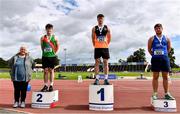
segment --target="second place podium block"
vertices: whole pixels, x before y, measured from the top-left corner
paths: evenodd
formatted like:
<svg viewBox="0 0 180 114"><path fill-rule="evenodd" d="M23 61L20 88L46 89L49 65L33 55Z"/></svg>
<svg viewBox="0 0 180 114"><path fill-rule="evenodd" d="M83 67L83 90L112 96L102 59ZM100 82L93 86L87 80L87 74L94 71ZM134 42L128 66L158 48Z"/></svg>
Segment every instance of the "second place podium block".
<svg viewBox="0 0 180 114"><path fill-rule="evenodd" d="M32 95L32 103L31 107L34 108L53 108L55 104L54 103L58 101L58 90L55 90L51 92L40 92L36 91L38 92L33 92Z"/></svg>

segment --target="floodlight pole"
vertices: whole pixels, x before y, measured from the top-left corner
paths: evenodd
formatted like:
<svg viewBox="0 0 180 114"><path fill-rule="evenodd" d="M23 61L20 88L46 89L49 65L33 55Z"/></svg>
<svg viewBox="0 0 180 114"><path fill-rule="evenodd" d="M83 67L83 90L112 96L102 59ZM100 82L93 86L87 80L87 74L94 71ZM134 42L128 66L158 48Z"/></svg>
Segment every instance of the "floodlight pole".
<svg viewBox="0 0 180 114"><path fill-rule="evenodd" d="M64 47L65 57L65 73L66 71L66 53L67 49L65 48Z"/></svg>

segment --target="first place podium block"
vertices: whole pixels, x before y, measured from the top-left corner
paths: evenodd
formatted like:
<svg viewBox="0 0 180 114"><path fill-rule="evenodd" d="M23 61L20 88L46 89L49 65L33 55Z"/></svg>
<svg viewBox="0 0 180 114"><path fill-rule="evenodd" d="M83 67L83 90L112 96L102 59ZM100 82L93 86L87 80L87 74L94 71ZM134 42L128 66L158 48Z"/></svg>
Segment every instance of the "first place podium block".
<svg viewBox="0 0 180 114"><path fill-rule="evenodd" d="M32 102L31 107L34 108L53 108L54 107L54 103L58 101L58 90L55 90L51 92L33 92L32 95Z"/></svg>
<svg viewBox="0 0 180 114"><path fill-rule="evenodd" d="M90 85L89 88L89 110L104 111L109 111L113 110L114 100L114 94L113 85Z"/></svg>
<svg viewBox="0 0 180 114"><path fill-rule="evenodd" d="M153 107L155 111L162 112L177 112L176 104L176 100L171 100L161 99L153 100L151 97L151 104Z"/></svg>

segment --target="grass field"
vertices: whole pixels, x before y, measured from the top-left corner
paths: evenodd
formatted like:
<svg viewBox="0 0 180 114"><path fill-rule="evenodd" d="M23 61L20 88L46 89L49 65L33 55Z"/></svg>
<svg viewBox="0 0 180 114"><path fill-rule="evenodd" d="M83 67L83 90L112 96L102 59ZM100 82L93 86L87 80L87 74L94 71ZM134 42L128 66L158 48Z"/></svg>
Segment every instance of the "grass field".
<svg viewBox="0 0 180 114"><path fill-rule="evenodd" d="M55 79L58 79L58 75L61 74L61 76L66 76L67 78L65 79L72 80L76 80L79 75L80 75L84 78L82 79L86 79L86 77L91 75L93 73L91 72L56 72L55 75ZM123 76L123 77L127 76L132 77L136 77L141 75L141 72L110 72L110 74L116 74L118 76ZM42 79L43 77L43 73L41 72L37 72L39 73L33 73L32 78L33 79ZM8 72L4 72L0 73L0 78L6 78L6 79L10 78L10 76ZM143 74L143 75L148 77L152 76L152 73L150 72L146 72L144 73ZM173 78L180 78L180 74L175 74L174 73Z"/></svg>
<svg viewBox="0 0 180 114"><path fill-rule="evenodd" d="M66 76L68 80L69 79L72 80L77 79L77 78L80 74L83 78L84 79L87 77L85 76L89 76L93 73L91 72L56 72L55 74L55 78L58 78L58 75L61 74L61 76ZM140 76L140 73L138 72L114 72L111 74L116 74L118 76ZM43 77L43 73L41 72L37 72L39 73L33 73L32 78L33 79L42 79ZM9 78L9 76L10 78L9 73L5 72L4 73L0 73L0 78ZM147 73L145 73L149 75L151 74Z"/></svg>
<svg viewBox="0 0 180 114"><path fill-rule="evenodd" d="M176 72L180 72L180 68L173 68L172 71Z"/></svg>

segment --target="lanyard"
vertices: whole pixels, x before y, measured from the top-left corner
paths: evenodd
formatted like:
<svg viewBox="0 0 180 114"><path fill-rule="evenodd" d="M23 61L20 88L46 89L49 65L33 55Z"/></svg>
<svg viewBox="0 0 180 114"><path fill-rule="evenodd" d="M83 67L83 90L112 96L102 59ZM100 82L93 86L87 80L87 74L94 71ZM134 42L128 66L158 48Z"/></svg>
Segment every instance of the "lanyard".
<svg viewBox="0 0 180 114"><path fill-rule="evenodd" d="M98 26L98 27L101 34L104 27L104 24L102 27Z"/></svg>
<svg viewBox="0 0 180 114"><path fill-rule="evenodd" d="M53 35L52 35L48 37L48 35L46 35L46 36L48 40L48 42L50 42L52 38Z"/></svg>
<svg viewBox="0 0 180 114"><path fill-rule="evenodd" d="M162 46L162 41L163 35L160 37L159 37L156 35L157 38L161 46Z"/></svg>

